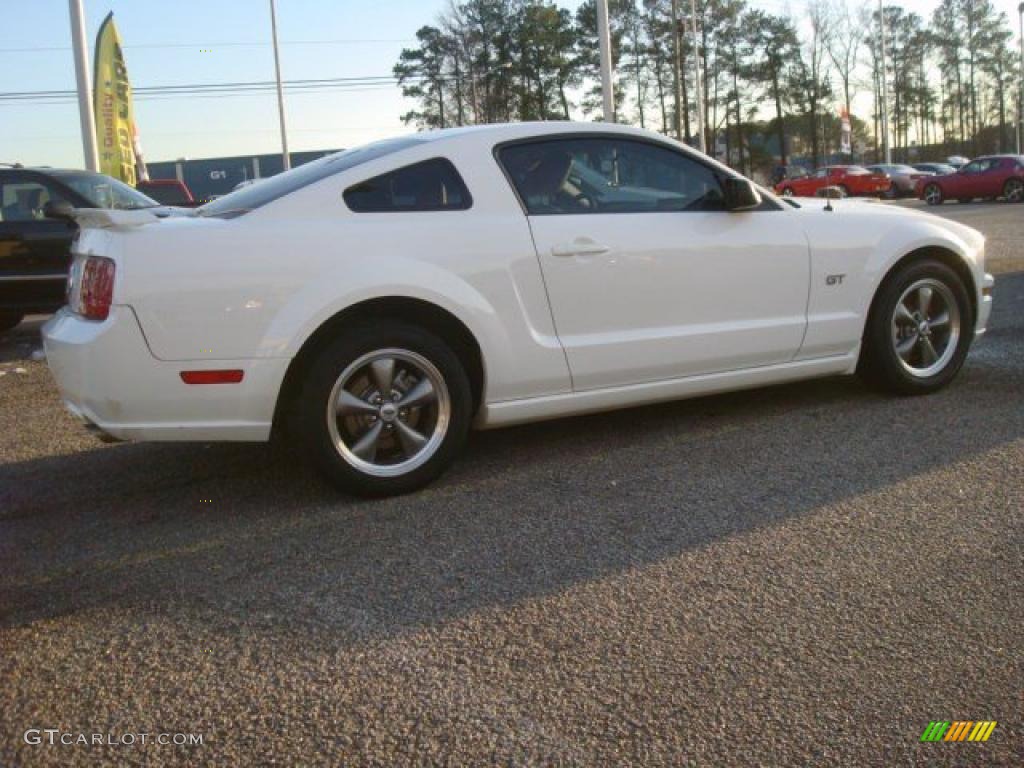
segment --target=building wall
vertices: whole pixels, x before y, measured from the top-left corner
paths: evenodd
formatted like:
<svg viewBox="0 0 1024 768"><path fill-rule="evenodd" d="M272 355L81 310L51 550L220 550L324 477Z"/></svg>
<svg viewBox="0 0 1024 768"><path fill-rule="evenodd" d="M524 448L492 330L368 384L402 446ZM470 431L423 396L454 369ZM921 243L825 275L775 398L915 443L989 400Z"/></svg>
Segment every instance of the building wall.
<svg viewBox="0 0 1024 768"><path fill-rule="evenodd" d="M240 182L275 175L283 170L283 161L280 154L259 155L146 163L151 179L172 179L179 178L184 181L197 199L204 200L231 192ZM339 151L334 149L290 153L292 168Z"/></svg>

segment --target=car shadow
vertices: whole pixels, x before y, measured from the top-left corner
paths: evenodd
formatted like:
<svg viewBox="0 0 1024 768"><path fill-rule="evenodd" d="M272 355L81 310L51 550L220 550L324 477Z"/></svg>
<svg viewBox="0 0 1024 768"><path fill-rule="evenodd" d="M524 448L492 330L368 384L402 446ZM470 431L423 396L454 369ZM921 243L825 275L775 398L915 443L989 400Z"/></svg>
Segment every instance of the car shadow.
<svg viewBox="0 0 1024 768"><path fill-rule="evenodd" d="M917 398L891 398L873 393L851 379L827 379L474 434L461 461L439 483L411 496L371 501L345 497L322 481L288 445L117 445L0 465L0 626L12 627L108 608L200 618L212 632L237 633L240 626L268 633L298 633L337 646L443 624L473 613L548 595L681 555L721 540L816 513L859 495L878 492L912 477L979 457L1024 436L1020 320L1007 322L1017 332L988 353L974 351L957 382L939 394ZM896 496L884 513L901 514Z"/></svg>
<svg viewBox="0 0 1024 768"><path fill-rule="evenodd" d="M443 481L419 494L369 502L339 496L287 449L256 446L117 446L0 467L4 513L2 558L8 565L0 595L0 623L10 627L117 603L122 608L204 611L211 625L265 624L267 631L327 632L335 642L396 633L544 594L673 557L719 539L774 524L991 450L1023 435L1018 380L997 370L970 370L959 385L934 397L894 401L868 393L851 381L829 380L473 435L466 456ZM972 407L960 413L951 404L971 396ZM985 397L972 391L984 379ZM934 413L956 414L936 423Z"/></svg>

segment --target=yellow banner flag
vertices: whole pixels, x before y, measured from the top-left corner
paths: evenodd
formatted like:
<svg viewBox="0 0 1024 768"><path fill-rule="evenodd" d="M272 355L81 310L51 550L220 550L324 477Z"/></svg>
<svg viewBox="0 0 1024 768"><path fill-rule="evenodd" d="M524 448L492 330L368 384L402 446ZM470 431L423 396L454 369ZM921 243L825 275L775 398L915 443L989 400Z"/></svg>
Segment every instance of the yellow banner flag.
<svg viewBox="0 0 1024 768"><path fill-rule="evenodd" d="M131 88L123 55L121 42L111 11L103 21L98 32L95 49L94 84L94 105L100 166L101 172L134 186L136 182L136 129L133 110Z"/></svg>

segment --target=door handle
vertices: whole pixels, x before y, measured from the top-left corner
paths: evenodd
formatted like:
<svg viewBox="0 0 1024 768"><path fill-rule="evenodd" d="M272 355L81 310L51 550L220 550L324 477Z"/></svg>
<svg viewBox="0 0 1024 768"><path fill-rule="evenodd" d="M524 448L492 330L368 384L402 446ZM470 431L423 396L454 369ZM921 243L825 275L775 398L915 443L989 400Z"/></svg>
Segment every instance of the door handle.
<svg viewBox="0 0 1024 768"><path fill-rule="evenodd" d="M551 251L552 255L558 257L585 256L591 256L604 254L609 252L609 248L588 238L578 238L570 243L565 243L552 246Z"/></svg>

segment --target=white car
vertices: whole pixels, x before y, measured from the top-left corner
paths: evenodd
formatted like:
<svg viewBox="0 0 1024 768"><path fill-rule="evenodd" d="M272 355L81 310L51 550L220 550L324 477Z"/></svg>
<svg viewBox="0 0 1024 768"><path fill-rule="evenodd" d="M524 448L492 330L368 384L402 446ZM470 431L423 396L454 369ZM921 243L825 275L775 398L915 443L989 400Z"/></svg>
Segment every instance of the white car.
<svg viewBox="0 0 1024 768"><path fill-rule="evenodd" d="M68 304L44 329L47 357L68 408L94 429L119 440L264 441L276 426L303 443L318 466L344 488L367 495L406 492L432 480L452 461L471 426L487 428L807 378L859 372L894 393L929 393L951 382L990 315L993 278L984 272L984 239L977 231L949 220L875 203L779 199L708 158L658 134L610 124L524 123L421 133L342 152L239 190L199 209L197 217L160 220L144 212L81 211Z"/></svg>

